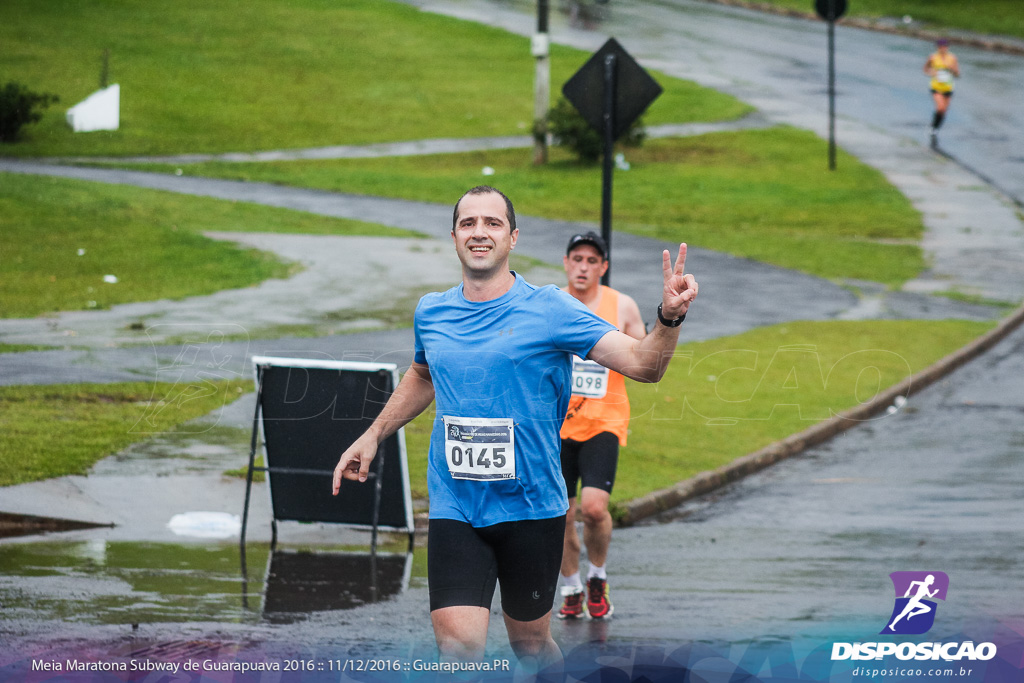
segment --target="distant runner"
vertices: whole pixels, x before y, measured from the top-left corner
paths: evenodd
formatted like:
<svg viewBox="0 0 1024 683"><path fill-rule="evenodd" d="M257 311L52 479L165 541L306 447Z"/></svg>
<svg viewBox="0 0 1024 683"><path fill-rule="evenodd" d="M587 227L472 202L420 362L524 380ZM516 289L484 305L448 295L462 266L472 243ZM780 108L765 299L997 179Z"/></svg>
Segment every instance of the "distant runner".
<svg viewBox="0 0 1024 683"><path fill-rule="evenodd" d="M940 38L937 42L937 51L930 55L924 67L924 72L931 77L930 88L935 105L935 110L930 130L930 143L933 148L937 146L937 133L942 124L949 107L954 88L954 78L960 77L960 72L957 58L948 48L948 40Z"/></svg>
<svg viewBox="0 0 1024 683"><path fill-rule="evenodd" d="M572 396L561 432L561 461L569 502L561 567L563 603L557 616L563 619L581 618L587 614L592 618L609 618L613 612L606 570L613 525L608 505L616 473L619 447L626 445L630 411L624 377L590 361L576 359L574 363ZM640 339L647 333L638 307L632 298L600 283L608 268L607 245L601 236L593 231L571 237L563 260L568 280L565 290L602 318L633 338ZM585 597L579 570L581 544L576 528L577 515L584 523L583 539L589 560Z"/></svg>

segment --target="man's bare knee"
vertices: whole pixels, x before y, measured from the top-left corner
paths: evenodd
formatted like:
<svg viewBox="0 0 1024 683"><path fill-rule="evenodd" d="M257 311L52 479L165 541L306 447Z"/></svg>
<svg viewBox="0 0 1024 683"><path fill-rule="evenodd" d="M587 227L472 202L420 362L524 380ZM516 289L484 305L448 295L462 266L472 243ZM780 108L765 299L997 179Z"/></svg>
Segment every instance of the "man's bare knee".
<svg viewBox="0 0 1024 683"><path fill-rule="evenodd" d="M511 647L520 663L535 671L561 663L562 659L561 651L551 636L550 625L551 612L548 612L545 616L533 621L526 622L514 620L506 614L505 621Z"/></svg>
<svg viewBox="0 0 1024 683"><path fill-rule="evenodd" d="M440 658L444 661L480 661L485 654L489 609L469 606L444 608L433 611L431 615Z"/></svg>
<svg viewBox="0 0 1024 683"><path fill-rule="evenodd" d="M587 525L594 525L602 523L609 515L607 504L604 500L586 500L580 507L580 511L583 522Z"/></svg>

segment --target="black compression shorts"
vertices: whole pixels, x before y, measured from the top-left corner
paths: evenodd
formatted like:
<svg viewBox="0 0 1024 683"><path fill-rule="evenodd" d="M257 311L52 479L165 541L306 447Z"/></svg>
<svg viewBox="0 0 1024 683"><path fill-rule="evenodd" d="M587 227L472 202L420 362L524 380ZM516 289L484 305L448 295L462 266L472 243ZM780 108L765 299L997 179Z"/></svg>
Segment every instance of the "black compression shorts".
<svg viewBox="0 0 1024 683"><path fill-rule="evenodd" d="M947 91L945 92L932 89L932 90L929 91L934 94L939 94L944 96L948 99L952 98L953 92L954 91Z"/></svg>
<svg viewBox="0 0 1024 683"><path fill-rule="evenodd" d="M565 528L565 515L556 518L507 522L477 529L465 522L446 519L430 519L428 536L428 578L431 610L455 606L476 606L490 609L496 582L500 582L502 608L506 615L517 621L532 621L540 618L552 610L560 568Z"/></svg>
<svg viewBox="0 0 1024 683"><path fill-rule="evenodd" d="M577 494L577 486L597 488L611 493L615 479L619 447L618 437L610 432L603 432L588 440L582 442L564 438L561 443L561 464L563 477L565 481L568 498L574 498Z"/></svg>

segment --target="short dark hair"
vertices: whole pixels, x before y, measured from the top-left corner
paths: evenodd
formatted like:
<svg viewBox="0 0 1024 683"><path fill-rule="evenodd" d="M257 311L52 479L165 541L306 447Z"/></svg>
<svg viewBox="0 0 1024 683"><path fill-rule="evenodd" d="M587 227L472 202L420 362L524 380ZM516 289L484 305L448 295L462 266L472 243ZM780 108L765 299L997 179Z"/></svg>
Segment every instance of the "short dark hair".
<svg viewBox="0 0 1024 683"><path fill-rule="evenodd" d="M464 193L456 203L454 208L453 215L452 231L454 232L458 219L458 209L462 199L469 195L480 195L493 193L501 196L504 200L506 207L506 217L510 225L510 232L516 231L516 221L514 208L511 200L502 192L491 186L481 185L473 188Z"/></svg>

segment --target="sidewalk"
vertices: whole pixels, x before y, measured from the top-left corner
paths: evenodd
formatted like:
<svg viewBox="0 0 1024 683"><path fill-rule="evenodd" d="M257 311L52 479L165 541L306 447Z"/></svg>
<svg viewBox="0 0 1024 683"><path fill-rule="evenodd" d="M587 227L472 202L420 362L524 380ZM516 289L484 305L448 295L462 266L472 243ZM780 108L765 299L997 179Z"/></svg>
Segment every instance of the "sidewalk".
<svg viewBox="0 0 1024 683"><path fill-rule="evenodd" d="M533 147L533 139L530 135L461 139L445 138L361 145L342 145L306 149L276 150L252 153L194 154L157 156L113 157L82 157L50 158L41 161L58 164L73 163L176 163L185 164L215 161L228 162L272 162L283 161L374 158L397 156L413 156ZM771 124L755 112L736 121L654 125L647 128L647 137L656 138L701 135L713 132L766 127Z"/></svg>

